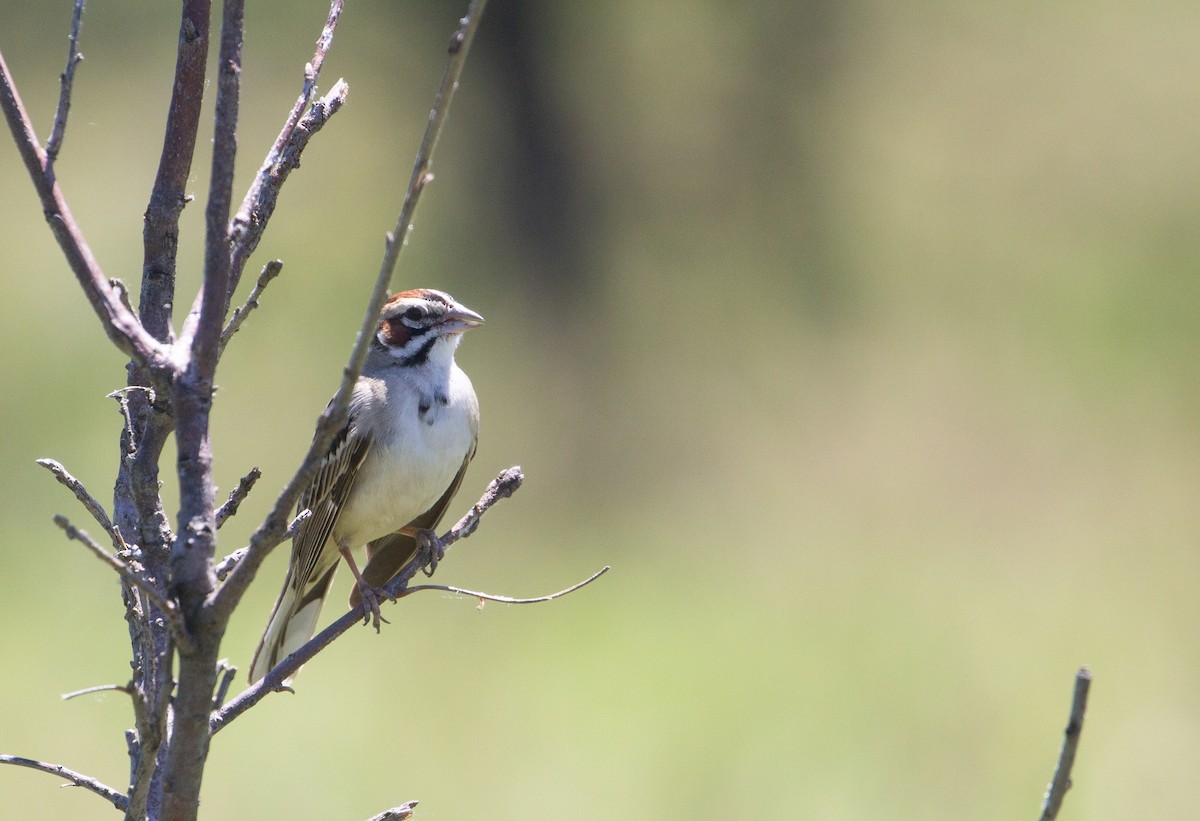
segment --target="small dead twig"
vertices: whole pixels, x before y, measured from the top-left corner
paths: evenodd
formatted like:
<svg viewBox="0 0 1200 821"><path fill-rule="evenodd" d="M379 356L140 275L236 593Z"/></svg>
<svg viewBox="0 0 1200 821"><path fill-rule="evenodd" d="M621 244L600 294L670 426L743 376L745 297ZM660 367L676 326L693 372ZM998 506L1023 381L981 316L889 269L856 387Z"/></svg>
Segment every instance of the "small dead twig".
<svg viewBox="0 0 1200 821"><path fill-rule="evenodd" d="M369 821L405 821L412 818L415 808L419 802L415 800L413 800L396 807L386 810L372 817Z"/></svg>
<svg viewBox="0 0 1200 821"><path fill-rule="evenodd" d="M223 705L228 692L237 672L237 667L229 663L228 659L221 659L218 663L219 676L220 678L218 685L213 697L213 712L218 711Z"/></svg>
<svg viewBox="0 0 1200 821"><path fill-rule="evenodd" d="M106 550L85 531L77 528L65 516L57 515L53 519L56 525L63 529L69 539L79 541L132 586L136 588L166 616L173 637L182 652L190 652L193 644L177 605L163 594L124 561Z"/></svg>
<svg viewBox="0 0 1200 821"><path fill-rule="evenodd" d="M59 99L50 135L45 148L48 172L53 173L52 167L59 153L65 133L76 66L83 60L83 55L78 52L78 45L84 8L84 0L75 0L69 37L69 46L66 67L60 78L61 86Z"/></svg>
<svg viewBox="0 0 1200 821"><path fill-rule="evenodd" d="M133 695L133 687L132 682L122 685L114 684L98 685L67 693L62 695L61 699L65 701L93 693L113 691L121 692L127 695Z"/></svg>
<svg viewBox="0 0 1200 821"><path fill-rule="evenodd" d="M227 556L216 566L215 571L218 580L223 581L245 556L249 549L248 547L243 547L236 550Z"/></svg>
<svg viewBox="0 0 1200 821"><path fill-rule="evenodd" d="M107 398L112 398L117 401L125 424L124 429L128 436L125 457L127 461L132 461L137 455L139 444L136 440L135 429L129 406L128 394L135 391L145 391L148 405L152 405L156 402L157 396L156 392L152 387L131 385L117 390L107 394Z"/></svg>
<svg viewBox="0 0 1200 821"><path fill-rule="evenodd" d="M37 464L49 470L61 484L70 489L87 510L106 532L112 532L114 525L100 503L91 495L80 481L68 472L62 464L53 459L46 458L36 460Z"/></svg>
<svg viewBox="0 0 1200 821"><path fill-rule="evenodd" d="M524 476L519 466L513 466L500 472L487 488L482 496L441 541L442 546L446 547L462 538L468 537L475 532L484 513L499 500L511 497L524 481Z"/></svg>
<svg viewBox="0 0 1200 821"><path fill-rule="evenodd" d="M223 350L251 312L259 307L259 299L267 286L281 271L283 264L281 260L276 259L269 262L264 266L244 303L234 310L229 320L221 334L220 347Z"/></svg>
<svg viewBox="0 0 1200 821"><path fill-rule="evenodd" d="M293 520L288 526L283 536L283 540L289 540L295 537L304 523L312 516L312 512L309 508L299 512Z"/></svg>
<svg viewBox="0 0 1200 821"><path fill-rule="evenodd" d="M70 785L82 787L105 798L119 811L124 811L127 807L127 797L121 792L102 783L96 779L71 770L63 766L21 757L9 755L0 755L0 764L7 764L26 767L48 773L57 775L68 780Z"/></svg>
<svg viewBox="0 0 1200 821"><path fill-rule="evenodd" d="M236 514L241 502L245 499L261 475L260 468L254 467L249 473L240 480L236 488L230 492L228 500L215 511L215 524L219 529L224 522Z"/></svg>
<svg viewBox="0 0 1200 821"><path fill-rule="evenodd" d="M1045 794L1040 821L1053 821L1057 816L1067 792L1071 786L1071 773L1077 751L1085 714L1088 695L1092 677L1088 668L1082 667L1076 674L1068 724L1065 729L1063 742L1054 774Z"/></svg>
<svg viewBox="0 0 1200 821"><path fill-rule="evenodd" d="M223 581L245 557L250 551L250 545L238 549L227 556L216 566L215 571L218 579ZM298 532L303 523L312 515L311 510L305 509L298 514L288 526L282 538L285 541L294 537Z"/></svg>
<svg viewBox="0 0 1200 821"><path fill-rule="evenodd" d="M397 595L397 599L419 591L434 590L472 597L482 600L508 604L527 604L547 602L567 595L593 582L610 570L610 565L605 567L583 580L569 587L554 593L530 598L517 598L485 593L447 585L425 584L407 587Z"/></svg>

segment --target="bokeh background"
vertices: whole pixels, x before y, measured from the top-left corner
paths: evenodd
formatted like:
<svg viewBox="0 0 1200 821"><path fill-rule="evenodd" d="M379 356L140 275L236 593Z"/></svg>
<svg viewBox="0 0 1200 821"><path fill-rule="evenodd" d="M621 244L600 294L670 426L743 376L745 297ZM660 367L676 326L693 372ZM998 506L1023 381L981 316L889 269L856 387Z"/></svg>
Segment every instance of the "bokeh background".
<svg viewBox="0 0 1200 821"><path fill-rule="evenodd" d="M499 468L521 463L528 483L443 564L438 580L515 596L548 593L612 564L600 583L551 605L502 607L426 593L391 609L384 633L356 630L304 670L296 696L273 696L215 739L202 802L205 818L361 818L415 797L423 819L1034 818L1059 747L1075 669L1088 663L1096 681L1065 819L1192 819L1200 815L1199 393L1200 219L1200 6L1194 3L684 2L573 4L492 0L395 284L446 288L489 319L459 352L484 406L482 443L456 509L462 512ZM55 247L14 148L0 144L1 422L0 751L51 760L123 786L129 704L115 692L61 703L61 692L128 679L128 643L114 576L51 525L54 512L91 523L34 459L59 458L102 499L110 495L120 418L110 398L125 375ZM345 358L400 202L460 3L349 3L321 83L347 78L350 103L311 144L248 271L277 256L286 267L223 361L214 421L221 492L256 464L265 478L221 537L227 551L240 546L300 457ZM176 3L91 3L59 179L106 273L137 283L142 216L158 156L178 23ZM328 6L320 0L248 8L238 189L243 192L293 100ZM44 140L50 130L71 5L0 1L0 44ZM0 767L0 819L113 817L101 800L31 771ZM282 575L287 549L275 553L226 636L227 656L245 669ZM199 279L202 202L185 211L180 302L189 303ZM207 134L198 151L191 190L207 189Z"/></svg>

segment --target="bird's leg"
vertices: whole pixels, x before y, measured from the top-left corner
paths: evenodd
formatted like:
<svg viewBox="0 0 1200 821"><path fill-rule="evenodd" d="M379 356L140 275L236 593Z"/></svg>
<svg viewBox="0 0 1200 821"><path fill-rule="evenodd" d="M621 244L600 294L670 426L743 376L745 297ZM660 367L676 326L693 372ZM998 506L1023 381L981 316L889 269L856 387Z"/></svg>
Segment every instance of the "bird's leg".
<svg viewBox="0 0 1200 821"><path fill-rule="evenodd" d="M411 537L415 540L418 554L422 562L421 567L426 576L432 576L439 562L445 557L445 547L439 538L435 530L427 528L415 528L407 527L400 530L403 534Z"/></svg>
<svg viewBox="0 0 1200 821"><path fill-rule="evenodd" d="M373 625L378 634L381 622L390 623L387 619L383 618L380 611L380 599L395 601L395 597L390 595L382 588L375 587L366 582L359 570L348 545L339 545L339 550L346 561L357 582L358 587L364 606L364 626L369 622Z"/></svg>

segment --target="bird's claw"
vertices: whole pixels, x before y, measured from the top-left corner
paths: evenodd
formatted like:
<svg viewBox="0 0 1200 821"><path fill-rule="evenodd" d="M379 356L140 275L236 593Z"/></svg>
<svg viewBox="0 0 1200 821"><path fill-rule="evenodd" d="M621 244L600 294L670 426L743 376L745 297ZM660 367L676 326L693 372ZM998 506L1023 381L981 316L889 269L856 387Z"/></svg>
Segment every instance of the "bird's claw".
<svg viewBox="0 0 1200 821"><path fill-rule="evenodd" d="M436 569L438 564L445 557L445 547L435 531L431 529L419 529L415 535L419 555L422 559L422 572L427 576L432 576Z"/></svg>
<svg viewBox="0 0 1200 821"><path fill-rule="evenodd" d="M371 624L378 634L382 623L391 623L381 615L380 605L381 600L396 601L395 597L390 595L383 589L362 584L359 588L362 601L364 625Z"/></svg>

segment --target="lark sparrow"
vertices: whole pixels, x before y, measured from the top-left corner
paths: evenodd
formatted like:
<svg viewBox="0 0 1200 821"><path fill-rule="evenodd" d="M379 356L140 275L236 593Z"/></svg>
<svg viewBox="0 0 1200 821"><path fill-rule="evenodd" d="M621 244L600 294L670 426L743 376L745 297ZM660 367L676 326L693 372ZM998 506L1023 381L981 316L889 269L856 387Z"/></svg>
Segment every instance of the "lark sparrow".
<svg viewBox="0 0 1200 821"><path fill-rule="evenodd" d="M482 324L484 319L439 290L419 289L396 293L385 303L365 365L353 392L347 422L335 438L316 475L297 505L312 512L294 538L287 576L251 666L250 682L256 681L311 638L341 555L358 581L349 602L356 607L365 599L378 628L380 589L420 548L429 548L434 566L441 548L433 531L459 487L477 445L478 403L471 382L453 359L463 333ZM366 544L367 563L360 574L350 549Z"/></svg>

